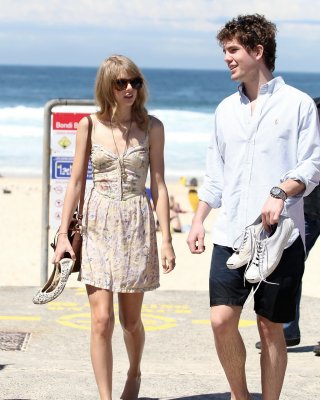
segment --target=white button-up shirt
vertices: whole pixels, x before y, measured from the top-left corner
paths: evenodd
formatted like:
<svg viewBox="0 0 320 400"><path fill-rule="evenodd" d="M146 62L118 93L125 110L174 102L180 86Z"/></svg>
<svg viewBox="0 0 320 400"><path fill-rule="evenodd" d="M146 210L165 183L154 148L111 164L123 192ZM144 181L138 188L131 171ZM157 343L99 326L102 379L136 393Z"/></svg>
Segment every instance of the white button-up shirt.
<svg viewBox="0 0 320 400"><path fill-rule="evenodd" d="M241 84L238 92L228 97L220 103L215 112L214 127L210 143L208 147L206 173L203 184L199 191L199 198L213 208L221 208L213 229L213 243L232 247L247 226L253 223L259 215L272 187L287 179L299 180L306 185L305 193L286 199L283 214L289 216L293 219L295 227L287 246L291 245L300 233L304 241L304 232L303 196L308 195L320 181L320 130L317 109L313 100L306 94L286 84L280 76L261 86L254 111L252 114L250 101L244 93Z"/></svg>

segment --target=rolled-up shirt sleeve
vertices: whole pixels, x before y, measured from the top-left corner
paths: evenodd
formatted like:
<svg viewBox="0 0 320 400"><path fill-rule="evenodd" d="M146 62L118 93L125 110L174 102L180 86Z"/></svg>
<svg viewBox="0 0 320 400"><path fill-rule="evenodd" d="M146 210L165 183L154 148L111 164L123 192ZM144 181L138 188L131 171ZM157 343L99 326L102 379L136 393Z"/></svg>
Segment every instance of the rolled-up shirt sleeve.
<svg viewBox="0 0 320 400"><path fill-rule="evenodd" d="M302 104L300 110L301 114L298 143L297 148L297 163L296 168L290 170L281 177L281 182L289 179L298 180L304 183L305 187L305 190L297 195L291 197L286 200L286 207L289 207L296 203L300 198L306 196L311 193L314 188L319 184L320 178L320 128L318 112L314 102L310 99L306 107L305 103ZM304 109L302 108L304 104Z"/></svg>
<svg viewBox="0 0 320 400"><path fill-rule="evenodd" d="M220 153L217 137L217 119L215 114L214 121L214 128L210 140L207 151L206 160L206 172L204 178L203 184L200 188L198 192L199 199L205 202L212 208L221 208L221 202L223 183L223 168L224 164L221 152Z"/></svg>

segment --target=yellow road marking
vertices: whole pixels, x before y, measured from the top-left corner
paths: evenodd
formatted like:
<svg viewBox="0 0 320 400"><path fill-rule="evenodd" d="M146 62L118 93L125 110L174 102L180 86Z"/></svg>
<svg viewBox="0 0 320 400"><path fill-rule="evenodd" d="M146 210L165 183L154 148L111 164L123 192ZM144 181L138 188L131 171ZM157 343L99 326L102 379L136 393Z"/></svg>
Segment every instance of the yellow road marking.
<svg viewBox="0 0 320 400"><path fill-rule="evenodd" d="M79 306L79 304L75 302L52 302L47 305L47 308L50 310L59 311L63 310L68 309L72 311L81 311L83 307L81 306Z"/></svg>
<svg viewBox="0 0 320 400"><path fill-rule="evenodd" d="M41 317L35 316L1 316L0 314L0 320L16 320L23 321L21 320L28 321L37 321L41 320Z"/></svg>
<svg viewBox="0 0 320 400"><path fill-rule="evenodd" d="M145 329L145 331L149 331L162 330L169 329L177 326L177 322L175 318L156 315L144 314L142 312L142 318ZM90 330L91 320L90 313L78 313L76 314L72 314L64 315L58 318L57 321L60 324L71 328L83 330ZM120 324L118 318L116 318L116 324Z"/></svg>
<svg viewBox="0 0 320 400"><path fill-rule="evenodd" d="M142 314L142 319L145 326L145 330L148 331L163 330L175 327L177 326L177 322L174 318L155 315L147 314L149 315Z"/></svg>
<svg viewBox="0 0 320 400"><path fill-rule="evenodd" d="M240 320L239 325L239 327L246 327L256 325L256 321L252 320Z"/></svg>
<svg viewBox="0 0 320 400"><path fill-rule="evenodd" d="M207 325L211 324L210 323L210 320L192 320L192 324Z"/></svg>
<svg viewBox="0 0 320 400"><path fill-rule="evenodd" d="M84 330L90 330L90 313L81 313L77 314L73 314L61 316L57 321L59 323L65 326L77 329Z"/></svg>

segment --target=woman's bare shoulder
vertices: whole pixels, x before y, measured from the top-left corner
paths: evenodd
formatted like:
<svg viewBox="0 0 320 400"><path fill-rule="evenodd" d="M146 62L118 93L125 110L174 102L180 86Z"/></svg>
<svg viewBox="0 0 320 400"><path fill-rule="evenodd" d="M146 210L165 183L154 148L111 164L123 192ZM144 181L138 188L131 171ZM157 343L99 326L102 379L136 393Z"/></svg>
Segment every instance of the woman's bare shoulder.
<svg viewBox="0 0 320 400"><path fill-rule="evenodd" d="M150 115L149 116L149 128L150 132L154 130L163 130L164 128L162 121L155 117L156 116Z"/></svg>

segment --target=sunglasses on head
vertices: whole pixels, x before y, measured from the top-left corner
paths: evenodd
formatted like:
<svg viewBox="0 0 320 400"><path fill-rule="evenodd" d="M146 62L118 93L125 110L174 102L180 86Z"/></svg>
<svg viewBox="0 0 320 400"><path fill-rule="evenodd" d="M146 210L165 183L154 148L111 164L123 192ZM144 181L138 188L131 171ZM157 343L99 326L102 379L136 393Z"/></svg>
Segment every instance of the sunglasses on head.
<svg viewBox="0 0 320 400"><path fill-rule="evenodd" d="M122 78L120 79L116 79L114 83L114 86L116 90L121 91L126 89L129 82L133 89L139 89L142 87L143 83L143 79L140 77L135 77L137 78L127 79Z"/></svg>

